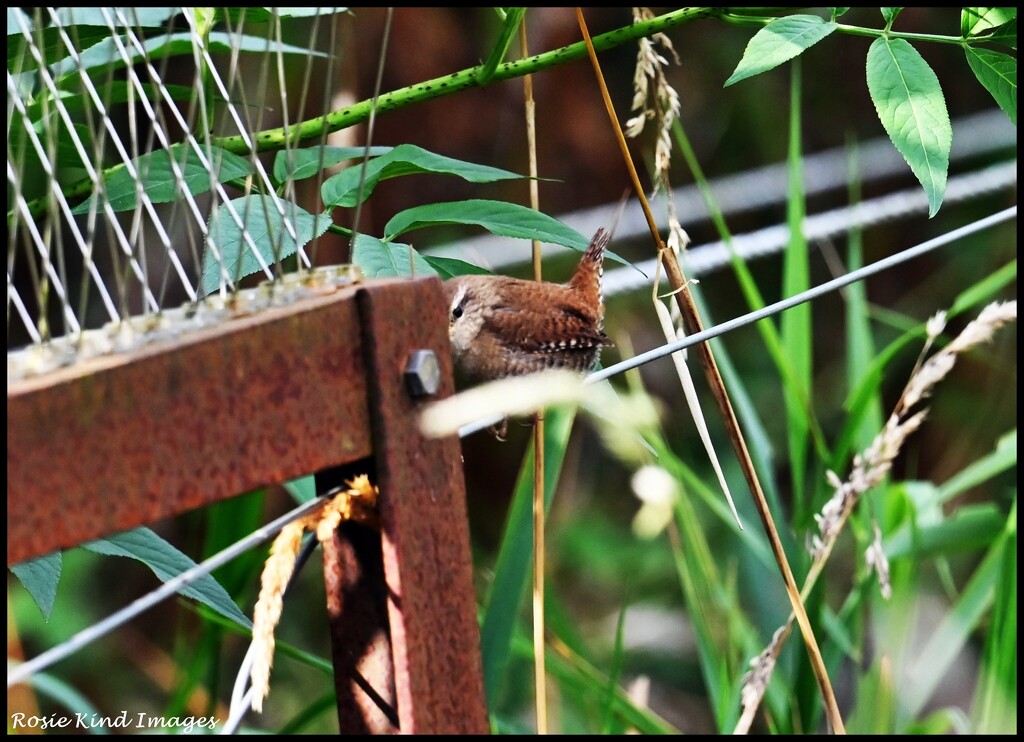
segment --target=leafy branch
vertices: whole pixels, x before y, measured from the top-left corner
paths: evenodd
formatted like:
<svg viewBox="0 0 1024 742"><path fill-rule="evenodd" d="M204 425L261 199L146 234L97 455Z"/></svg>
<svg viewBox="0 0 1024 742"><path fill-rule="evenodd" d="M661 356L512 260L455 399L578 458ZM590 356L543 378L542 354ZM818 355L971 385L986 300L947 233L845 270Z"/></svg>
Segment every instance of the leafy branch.
<svg viewBox="0 0 1024 742"><path fill-rule="evenodd" d="M725 12L718 17L728 22L763 26L750 41L727 86L770 70L796 57L825 38L837 32L874 38L867 55L866 74L868 88L880 120L893 143L922 185L929 199L929 215L933 216L941 205L945 190L952 139L952 130L942 90L936 75L910 41L925 41L960 45L964 49L970 69L1015 125L1016 121L1016 57L983 46L993 41L1016 50L1016 8L965 8L961 10L961 37L895 32L891 28L902 8L881 8L885 28L875 29L838 24L835 19L848 9L832 9L830 21L808 13L769 18Z"/></svg>

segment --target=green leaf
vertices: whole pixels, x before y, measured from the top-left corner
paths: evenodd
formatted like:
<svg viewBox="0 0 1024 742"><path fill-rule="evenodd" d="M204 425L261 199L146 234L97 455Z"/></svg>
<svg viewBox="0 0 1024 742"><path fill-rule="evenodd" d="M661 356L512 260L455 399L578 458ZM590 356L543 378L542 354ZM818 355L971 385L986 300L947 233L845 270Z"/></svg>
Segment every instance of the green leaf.
<svg viewBox="0 0 1024 742"><path fill-rule="evenodd" d="M726 86L764 72L794 58L833 32L838 26L832 21L827 22L816 16L799 14L775 19L769 22L752 37L737 68L726 82Z"/></svg>
<svg viewBox="0 0 1024 742"><path fill-rule="evenodd" d="M326 146L318 145L300 149L288 149L276 152L273 168L273 174L276 182L282 183L289 179L296 181L312 177L323 169L331 167L340 162L365 156L367 148L354 146L350 147ZM383 155L391 151L393 147L377 146L368 148L370 157Z"/></svg>
<svg viewBox="0 0 1024 742"><path fill-rule="evenodd" d="M924 188L929 200L929 216L934 216L942 202L946 185L952 130L942 91L935 73L917 51L904 39L877 38L871 45L867 59L867 79L869 91L883 127Z"/></svg>
<svg viewBox="0 0 1024 742"><path fill-rule="evenodd" d="M961 33L964 38L979 36L1010 22L1015 20L1017 16L1017 9L1013 7L996 8L988 7L966 7L961 10Z"/></svg>
<svg viewBox="0 0 1024 742"><path fill-rule="evenodd" d="M92 8L66 7L57 9L57 15L63 25L88 26L104 27L110 36L108 17L116 24L120 23L114 8ZM178 7L132 7L117 9L132 27L155 28L166 27L169 19L181 13L182 9Z"/></svg>
<svg viewBox="0 0 1024 742"><path fill-rule="evenodd" d="M49 621L55 601L57 587L60 578L62 563L61 553L58 551L16 564L11 565L10 569L26 589L39 608L44 618Z"/></svg>
<svg viewBox="0 0 1024 742"><path fill-rule="evenodd" d="M425 255L424 258L444 280L461 275L493 275L491 271L461 260L449 258Z"/></svg>
<svg viewBox="0 0 1024 742"><path fill-rule="evenodd" d="M1017 50L1017 45L1016 22L998 27L992 34L985 37L985 40L995 42L1006 46L1014 50Z"/></svg>
<svg viewBox="0 0 1024 742"><path fill-rule="evenodd" d="M83 544L82 548L104 555L127 557L135 559L147 565L161 581L165 582L196 566L195 562L148 528L141 527ZM179 593L203 603L221 615L247 628L251 628L252 624L240 610L225 590L208 574L195 582L180 589Z"/></svg>
<svg viewBox="0 0 1024 742"><path fill-rule="evenodd" d="M37 69L38 65L33 55L29 53L19 24L12 19L12 11L16 10L24 18L24 13L16 9L8 8L8 69L13 73L20 73ZM42 57L47 66L69 57L71 52L67 47L59 29L52 26L32 32L33 43L40 48ZM80 52L110 36L110 29L105 27L81 26L76 28L75 33L69 35L73 43L77 44L76 51ZM33 28L32 20L26 20L28 28Z"/></svg>
<svg viewBox="0 0 1024 742"><path fill-rule="evenodd" d="M138 101L140 96L134 85L124 81L111 81L110 83L96 86L97 95L106 107L121 103ZM195 99L196 89L189 86L169 84L158 85L139 81L144 90L149 101L162 100L162 90L173 100L187 103ZM77 111L87 108L91 110L94 105L91 96L59 90L60 98L65 108L72 111ZM44 105L42 99L38 99L26 107L31 119L40 118ZM214 99L219 102L225 101L217 94ZM53 105L47 98L47 107L52 109Z"/></svg>
<svg viewBox="0 0 1024 742"><path fill-rule="evenodd" d="M121 45L130 50L127 59L122 56L108 30L105 39L89 48L80 55L80 64L70 59L64 59L52 69L54 79L60 84L65 78L78 79L79 68L87 71L101 67L105 73L142 61L155 61L169 57L186 56L191 60L196 41L190 32L168 34L147 39L142 43L143 51L119 38ZM236 52L253 52L263 55L269 53L293 54L305 57L326 57L330 55L302 47L274 42L258 37L214 32L209 35L206 46L211 53L232 54Z"/></svg>
<svg viewBox="0 0 1024 742"><path fill-rule="evenodd" d="M379 181L403 175L422 173L434 173L454 175L474 183L484 183L525 177L505 170L463 161L436 154L411 144L403 144L393 149L388 153L369 162L364 169L362 163L350 167L326 180L322 186L321 193L324 204L328 207L351 207L369 198Z"/></svg>
<svg viewBox="0 0 1024 742"><path fill-rule="evenodd" d="M205 164L188 143L179 143L171 146L170 150L157 150L134 159L132 163L137 175L133 177L123 164L109 170L105 176L105 197L114 211L124 211L136 208L139 182L152 203L168 203L181 198L181 188L172 168L172 156L181 173L184 186L193 196L209 191L215 183L223 183L246 177L252 172L252 167L246 159L217 147L201 147ZM78 215L88 213L92 201L101 196L97 193L73 209L72 213Z"/></svg>
<svg viewBox="0 0 1024 742"><path fill-rule="evenodd" d="M975 75L1010 119L1015 126L1017 103L1016 59L1008 55L988 49L965 46L965 51L970 66Z"/></svg>
<svg viewBox="0 0 1024 742"><path fill-rule="evenodd" d="M356 238L351 261L360 267L367 278L408 277L430 275L437 275L436 271L422 255L409 245L397 243L388 243L371 236L359 234Z"/></svg>
<svg viewBox="0 0 1024 742"><path fill-rule="evenodd" d="M292 224L297 239L293 238L285 226L284 219L268 196L251 195L229 201L242 224L238 225L226 204L219 204L210 215L208 244L204 256L201 294L205 295L217 290L224 272L232 282L263 269L244 237L249 236L267 266L292 255L301 247L325 233L332 223L328 214L313 215L290 202L280 201L285 216ZM211 239L217 247L219 257L209 244Z"/></svg>
<svg viewBox="0 0 1024 742"><path fill-rule="evenodd" d="M316 497L315 482L313 475L306 475L286 482L282 485L298 504L300 504L310 501Z"/></svg>
<svg viewBox="0 0 1024 742"><path fill-rule="evenodd" d="M217 8L215 15L216 21L229 21L234 25L245 23L264 23L272 21L274 17L274 13L271 8L263 7L244 7L242 8ZM305 18L347 12L349 8L327 8L323 7L291 8L278 7L273 9L279 18L283 19L292 18Z"/></svg>
<svg viewBox="0 0 1024 742"><path fill-rule="evenodd" d="M385 226L385 238L389 240L407 232L425 227L449 224L463 224L478 225L497 235L525 239L535 239L568 247L583 252L589 243L587 238L553 218L535 210L515 204L489 200L469 200L457 202L443 202L410 208L395 215Z"/></svg>
<svg viewBox="0 0 1024 742"><path fill-rule="evenodd" d="M846 14L850 9L850 7L829 7L831 8L826 8L829 12L833 20L842 16Z"/></svg>
<svg viewBox="0 0 1024 742"><path fill-rule="evenodd" d="M69 129L53 108L51 103L51 112L43 119L33 122L33 127L43 144L46 155L55 167L59 178L63 182L78 179L87 175L76 140L80 143L87 157L91 157L93 138L93 132L83 124L75 123ZM27 140L20 129L15 129L14 140L8 144L11 158L21 174L41 174L45 172L37 151ZM39 181L31 177L26 180L29 185L26 195L34 192L33 186ZM50 146L55 147L50 155Z"/></svg>
<svg viewBox="0 0 1024 742"><path fill-rule="evenodd" d="M994 451L972 462L944 482L939 489L939 502L946 502L965 491L978 485L1017 465L1017 430L1013 429L999 438Z"/></svg>
<svg viewBox="0 0 1024 742"><path fill-rule="evenodd" d="M903 8L901 7L882 7L880 10L886 25L887 30L890 27Z"/></svg>

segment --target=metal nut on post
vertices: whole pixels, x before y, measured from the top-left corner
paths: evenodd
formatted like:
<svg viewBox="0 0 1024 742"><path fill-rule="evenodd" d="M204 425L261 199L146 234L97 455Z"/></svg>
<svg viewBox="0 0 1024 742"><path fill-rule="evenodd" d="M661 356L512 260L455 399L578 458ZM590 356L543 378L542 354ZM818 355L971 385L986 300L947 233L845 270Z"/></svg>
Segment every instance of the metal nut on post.
<svg viewBox="0 0 1024 742"><path fill-rule="evenodd" d="M420 349L412 352L407 363L404 373L404 377L409 394L413 397L433 396L440 388L440 367L435 353L428 349Z"/></svg>

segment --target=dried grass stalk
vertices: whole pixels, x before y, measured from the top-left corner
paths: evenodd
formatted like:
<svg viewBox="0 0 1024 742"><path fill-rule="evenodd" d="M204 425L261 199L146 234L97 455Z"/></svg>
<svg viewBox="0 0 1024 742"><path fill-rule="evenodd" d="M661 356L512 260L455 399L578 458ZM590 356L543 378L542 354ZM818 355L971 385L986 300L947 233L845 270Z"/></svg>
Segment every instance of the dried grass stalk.
<svg viewBox="0 0 1024 742"><path fill-rule="evenodd" d="M809 593L826 562L850 513L863 494L885 478L908 436L920 427L927 413L927 408L911 414L911 408L930 395L935 385L947 375L955 363L957 355L990 340L997 329L1016 319L1016 300L989 304L951 343L915 368L891 416L867 449L854 457L852 470L844 482L831 470L826 475L835 492L815 517L819 532L810 539L810 549L815 558L802 591L804 597ZM774 667L774 660L792 627L793 615L777 630L770 645L751 663L753 668L745 677L741 693L743 712L735 733L747 733ZM865 555L868 566L876 572L883 597L888 599L891 589L889 582L889 566L881 545L881 533L876 524L874 538ZM928 337L923 353L927 351L945 327L946 312L938 312L926 325Z"/></svg>
<svg viewBox="0 0 1024 742"><path fill-rule="evenodd" d="M376 525L377 490L365 474L347 482L349 489L326 501L320 509L286 526L275 538L261 576L261 590L254 610L253 623L253 662L250 677L253 690L252 709L261 713L263 701L269 693L269 681L275 646L274 632L280 620L284 595L294 570L295 562L301 548L302 538L306 531L313 531L321 543L332 537L335 530L342 521L351 520Z"/></svg>

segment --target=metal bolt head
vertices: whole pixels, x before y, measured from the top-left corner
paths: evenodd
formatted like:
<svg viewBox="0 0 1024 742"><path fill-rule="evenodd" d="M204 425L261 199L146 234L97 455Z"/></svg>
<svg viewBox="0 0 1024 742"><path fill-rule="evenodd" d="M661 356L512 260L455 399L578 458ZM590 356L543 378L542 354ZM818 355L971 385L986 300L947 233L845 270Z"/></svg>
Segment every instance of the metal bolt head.
<svg viewBox="0 0 1024 742"><path fill-rule="evenodd" d="M412 352L407 363L404 373L405 380L409 394L413 397L432 396L438 392L440 386L441 376L440 367L435 353L428 349L420 349Z"/></svg>

